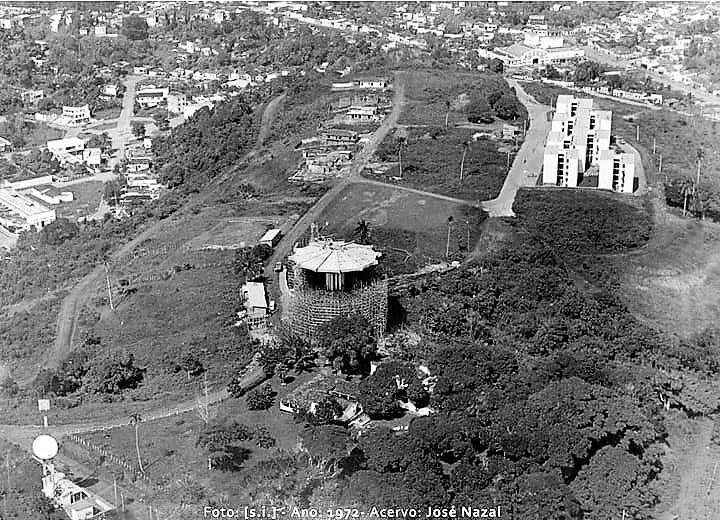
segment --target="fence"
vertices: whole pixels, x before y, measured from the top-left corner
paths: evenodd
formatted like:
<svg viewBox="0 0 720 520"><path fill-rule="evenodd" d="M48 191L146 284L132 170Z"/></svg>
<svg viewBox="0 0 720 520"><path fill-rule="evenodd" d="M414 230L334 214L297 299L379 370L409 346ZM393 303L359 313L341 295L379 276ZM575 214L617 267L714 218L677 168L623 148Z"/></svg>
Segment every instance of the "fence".
<svg viewBox="0 0 720 520"><path fill-rule="evenodd" d="M64 438L83 448L89 452L103 456L104 460L110 463L128 473L134 476L135 480L140 480L150 484L150 479L144 473L140 471L139 466L135 463L127 460L122 457L116 455L106 448L91 442L75 434L67 434Z"/></svg>

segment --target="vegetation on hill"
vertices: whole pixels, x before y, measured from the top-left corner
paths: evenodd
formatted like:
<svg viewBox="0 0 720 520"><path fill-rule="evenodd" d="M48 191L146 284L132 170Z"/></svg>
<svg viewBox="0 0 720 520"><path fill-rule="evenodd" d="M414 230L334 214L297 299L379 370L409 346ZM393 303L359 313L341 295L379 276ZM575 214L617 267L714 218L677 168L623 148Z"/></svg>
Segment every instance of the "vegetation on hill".
<svg viewBox="0 0 720 520"><path fill-rule="evenodd" d="M518 102L514 92L500 74L490 72L484 73L463 73L446 70L441 73L437 70L414 70L403 73L406 89L406 97L407 101L400 119L401 124L418 125L445 126L446 116L450 125L468 121L468 109L471 117L481 112L492 120L494 116L506 120L521 120L527 118L527 113L523 105ZM486 109L480 112L481 104L486 104Z"/></svg>
<svg viewBox="0 0 720 520"><path fill-rule="evenodd" d="M254 144L257 128L251 107L239 95L229 101L220 103L212 109L202 108L186 123L173 129L170 133L153 141L153 150L157 157L160 180L172 188L176 188L185 193L198 192L227 168L233 165Z"/></svg>
<svg viewBox="0 0 720 520"><path fill-rule="evenodd" d="M584 190L544 189L523 189L518 192L512 208L518 218L517 225L548 244L552 248L563 252L584 253L617 253L641 246L647 242L652 231L652 223L649 215L644 211L610 194Z"/></svg>

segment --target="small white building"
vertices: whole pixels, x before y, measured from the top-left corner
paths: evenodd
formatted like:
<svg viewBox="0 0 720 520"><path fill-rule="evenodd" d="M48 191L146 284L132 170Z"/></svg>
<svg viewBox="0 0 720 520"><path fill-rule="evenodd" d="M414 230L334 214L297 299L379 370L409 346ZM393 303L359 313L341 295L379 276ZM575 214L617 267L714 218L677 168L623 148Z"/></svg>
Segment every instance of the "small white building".
<svg viewBox="0 0 720 520"><path fill-rule="evenodd" d="M72 137L62 139L47 141L47 149L52 153L54 158L58 160L62 164L68 162L79 162L82 160L83 152L85 148L85 141L76 137Z"/></svg>
<svg viewBox="0 0 720 520"><path fill-rule="evenodd" d="M261 244L266 245L270 247L274 247L279 241L282 235L281 230L276 228L268 230L264 234L260 239L258 243Z"/></svg>
<svg viewBox="0 0 720 520"><path fill-rule="evenodd" d="M69 126L79 126L90 122L90 111L88 104L80 106L62 106L62 116L63 118Z"/></svg>
<svg viewBox="0 0 720 520"><path fill-rule="evenodd" d="M144 108L150 108L158 106L168 98L169 92L169 87L158 87L148 86L137 91L136 96L136 102Z"/></svg>

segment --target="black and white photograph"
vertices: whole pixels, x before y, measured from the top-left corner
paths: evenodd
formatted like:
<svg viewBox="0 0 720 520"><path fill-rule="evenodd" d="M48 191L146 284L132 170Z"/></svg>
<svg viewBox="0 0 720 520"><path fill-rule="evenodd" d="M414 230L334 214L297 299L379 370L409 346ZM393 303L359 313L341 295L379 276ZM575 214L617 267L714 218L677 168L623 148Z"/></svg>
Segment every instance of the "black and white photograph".
<svg viewBox="0 0 720 520"><path fill-rule="evenodd" d="M490 518L508 520L720 520L720 2L552 0L546 1L415 0L377 1L230 0L84 1L0 0L0 520L433 520Z"/></svg>

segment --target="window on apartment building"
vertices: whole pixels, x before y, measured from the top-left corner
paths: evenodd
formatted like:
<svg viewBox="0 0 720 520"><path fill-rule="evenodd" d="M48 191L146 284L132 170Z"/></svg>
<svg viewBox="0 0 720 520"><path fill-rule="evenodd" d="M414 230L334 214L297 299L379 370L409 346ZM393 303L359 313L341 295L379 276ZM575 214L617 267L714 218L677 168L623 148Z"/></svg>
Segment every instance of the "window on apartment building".
<svg viewBox="0 0 720 520"><path fill-rule="evenodd" d="M596 120L595 116L593 115L590 116L589 125L589 129L592 130L595 128Z"/></svg>

